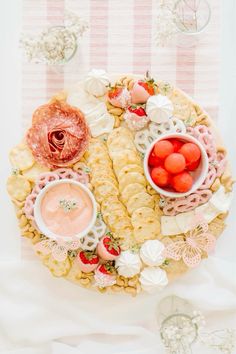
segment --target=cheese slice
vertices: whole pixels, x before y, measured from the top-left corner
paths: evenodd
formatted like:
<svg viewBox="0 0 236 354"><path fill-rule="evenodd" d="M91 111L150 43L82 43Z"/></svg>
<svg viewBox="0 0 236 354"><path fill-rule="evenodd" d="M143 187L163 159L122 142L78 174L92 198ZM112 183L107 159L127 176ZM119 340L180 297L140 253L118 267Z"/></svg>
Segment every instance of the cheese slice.
<svg viewBox="0 0 236 354"><path fill-rule="evenodd" d="M218 216L219 213L217 209L208 202L200 206L195 209L195 214L201 214L199 215L203 216L207 223L209 223Z"/></svg>
<svg viewBox="0 0 236 354"><path fill-rule="evenodd" d="M176 217L174 216L162 216L161 219L161 234L164 236L168 235L169 236L176 235L181 233L181 231L176 221Z"/></svg>
<svg viewBox="0 0 236 354"><path fill-rule="evenodd" d="M114 122L114 117L107 113L105 113L99 118L95 120L94 121L93 123L89 124L90 129L93 137L96 137L105 133L108 133L112 131L113 130Z"/></svg>
<svg viewBox="0 0 236 354"><path fill-rule="evenodd" d="M225 193L225 190L223 186L221 186L213 195L211 199L209 200L209 204L215 208L219 213L226 213L229 209L232 198L232 193Z"/></svg>
<svg viewBox="0 0 236 354"><path fill-rule="evenodd" d="M111 132L114 126L115 121L113 116L108 113L105 103L96 98L91 96L84 92L79 86L68 92L67 101L68 103L80 109L84 115L87 122L91 131L91 135L94 137L100 136L100 135Z"/></svg>
<svg viewBox="0 0 236 354"><path fill-rule="evenodd" d="M182 233L185 233L191 229L191 225L193 221L195 215L194 211L190 211L190 212L181 213L175 216L176 220L176 222L178 226Z"/></svg>

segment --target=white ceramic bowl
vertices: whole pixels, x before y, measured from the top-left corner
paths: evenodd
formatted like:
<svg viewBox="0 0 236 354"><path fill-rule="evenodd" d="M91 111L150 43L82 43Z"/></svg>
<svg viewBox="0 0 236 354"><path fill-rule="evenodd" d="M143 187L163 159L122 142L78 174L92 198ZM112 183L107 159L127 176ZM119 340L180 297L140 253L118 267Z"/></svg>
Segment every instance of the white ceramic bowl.
<svg viewBox="0 0 236 354"><path fill-rule="evenodd" d="M96 221L97 215L97 206L96 201L93 195L89 189L83 184L79 182L69 179L60 179L62 180L57 180L49 183L41 190L36 199L34 206L34 215L35 221L40 231L46 236L50 238L55 240L58 239L70 240L71 238L70 236L66 236L58 235L54 234L46 225L42 217L41 210L41 204L42 200L45 195L50 189L56 185L63 184L72 184L79 187L81 189L86 192L86 193L89 197L92 203L93 209L92 217L90 222L88 226L82 231L78 234L73 236L73 237L80 238L84 237L91 229L94 225Z"/></svg>
<svg viewBox="0 0 236 354"><path fill-rule="evenodd" d="M188 134L174 133L172 134L167 134L158 138L150 144L145 154L144 161L144 169L145 175L152 188L158 192L158 193L168 197L177 198L183 197L188 195L196 191L201 185L204 181L207 175L208 171L208 157L204 148L198 140ZM200 148L201 152L201 161L197 169L191 172L194 181L192 187L188 192L182 193L176 192L170 188L165 189L158 186L154 183L151 177L149 168L148 163L149 157L152 151L154 146L158 141L163 140L173 139L175 138L181 140L185 142L190 142L196 144Z"/></svg>

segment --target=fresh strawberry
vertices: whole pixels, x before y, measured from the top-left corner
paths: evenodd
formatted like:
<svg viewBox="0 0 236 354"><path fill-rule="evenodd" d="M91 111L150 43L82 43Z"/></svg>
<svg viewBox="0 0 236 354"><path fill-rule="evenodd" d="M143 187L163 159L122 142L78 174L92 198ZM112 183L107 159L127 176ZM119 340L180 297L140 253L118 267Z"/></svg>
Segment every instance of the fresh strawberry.
<svg viewBox="0 0 236 354"><path fill-rule="evenodd" d="M114 86L109 88L107 95L107 98L108 100L113 106L121 108L125 108L129 105L130 101L130 94L126 87L124 87L120 85L116 85Z"/></svg>
<svg viewBox="0 0 236 354"><path fill-rule="evenodd" d="M77 261L81 270L86 273L88 273L95 270L97 267L99 263L99 257L94 252L88 251L80 251L77 256Z"/></svg>
<svg viewBox="0 0 236 354"><path fill-rule="evenodd" d="M138 81L138 84L144 88L149 94L151 96L155 94L154 85L154 80L152 79L148 79L144 81L141 81L143 80Z"/></svg>
<svg viewBox="0 0 236 354"><path fill-rule="evenodd" d="M121 251L117 241L114 240L112 236L109 233L102 237L97 247L97 252L100 257L105 260L113 260L117 258L120 254Z"/></svg>
<svg viewBox="0 0 236 354"><path fill-rule="evenodd" d="M153 79L147 78L145 79L147 80L140 80L134 83L133 87L130 93L131 95L131 102L135 104L142 104L146 103L149 97L155 94L155 84Z"/></svg>
<svg viewBox="0 0 236 354"><path fill-rule="evenodd" d="M108 90L108 95L109 99L113 99L118 97L122 92L123 91L123 87L121 86L115 85L117 86L110 87L109 92Z"/></svg>
<svg viewBox="0 0 236 354"><path fill-rule="evenodd" d="M146 116L146 113L144 109L141 105L132 105L128 107L129 112L133 113L139 116L140 117Z"/></svg>
<svg viewBox="0 0 236 354"><path fill-rule="evenodd" d="M115 268L113 264L111 263L113 262L108 262L104 264L102 264L97 268L97 272L99 272L106 275L114 275L115 271Z"/></svg>
<svg viewBox="0 0 236 354"><path fill-rule="evenodd" d="M146 114L145 110L142 105L137 105L131 104L127 109L124 115L124 120L125 120L128 127L131 130L137 131L144 128L147 124L149 120L149 119Z"/></svg>

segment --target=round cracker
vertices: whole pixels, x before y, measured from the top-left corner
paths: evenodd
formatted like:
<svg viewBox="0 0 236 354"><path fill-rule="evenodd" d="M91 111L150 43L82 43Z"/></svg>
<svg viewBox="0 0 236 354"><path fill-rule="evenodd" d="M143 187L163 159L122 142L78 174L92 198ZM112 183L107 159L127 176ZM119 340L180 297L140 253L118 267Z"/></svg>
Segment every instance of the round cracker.
<svg viewBox="0 0 236 354"><path fill-rule="evenodd" d="M23 176L24 176L31 182L35 182L35 181L41 173L48 172L49 170L50 169L46 167L38 164L39 163L34 163L34 165L30 168L26 170L23 171Z"/></svg>
<svg viewBox="0 0 236 354"><path fill-rule="evenodd" d="M145 187L141 184L137 183L133 183L126 186L121 193L121 199L126 205L128 201L133 195L134 195L140 192L144 192L146 191Z"/></svg>
<svg viewBox="0 0 236 354"><path fill-rule="evenodd" d="M118 172L117 177L119 181L123 176L127 175L127 173L132 172L138 172L142 174L144 174L143 169L140 165L134 164L130 164L125 166Z"/></svg>
<svg viewBox="0 0 236 354"><path fill-rule="evenodd" d="M130 215L136 210L142 207L145 207L154 208L155 200L154 202L154 197L149 195L147 192L141 192L134 195L128 200L127 205L127 209Z"/></svg>
<svg viewBox="0 0 236 354"><path fill-rule="evenodd" d="M130 220L127 216L124 216L120 217L116 215L111 215L110 213L107 218L107 222L112 232L120 232L120 231L125 229L126 228L131 228L132 226Z"/></svg>
<svg viewBox="0 0 236 354"><path fill-rule="evenodd" d="M118 183L114 176L111 176L113 175L107 173L106 175L102 175L98 174L94 173L96 174L92 174L91 181L92 185L96 188L96 185L105 184L107 183L105 182L110 182L117 186L118 188Z"/></svg>
<svg viewBox="0 0 236 354"><path fill-rule="evenodd" d="M101 208L102 215L105 217L109 214L114 212L118 210L118 211L122 210L125 212L126 210L124 206L119 200L117 197L118 196L109 196L109 197L102 201Z"/></svg>
<svg viewBox="0 0 236 354"><path fill-rule="evenodd" d="M31 151L28 147L27 145L22 143L16 146L10 151L9 155L9 159L14 169L15 168L16 168L22 171L31 168L35 162Z"/></svg>
<svg viewBox="0 0 236 354"><path fill-rule="evenodd" d="M118 153L116 155L113 159L113 168L117 176L119 172L124 166L125 166L129 164L135 164L141 166L142 166L141 160L139 155L136 152L128 150L123 150L125 151L121 151Z"/></svg>
<svg viewBox="0 0 236 354"><path fill-rule="evenodd" d="M105 183L107 184L101 184L97 186L96 187L94 193L96 198L99 203L103 201L105 199L110 196L118 196L119 194L118 188L112 183L110 182Z"/></svg>
<svg viewBox="0 0 236 354"><path fill-rule="evenodd" d="M132 139L132 133L126 128L122 126L121 127L114 129L109 135L107 141L107 143L108 147L112 142L114 140L121 137L121 136L125 136L131 139Z"/></svg>
<svg viewBox="0 0 236 354"><path fill-rule="evenodd" d="M127 185L135 183L138 183L144 186L145 187L147 183L145 178L142 173L136 172L129 172L119 180L119 188L121 192Z"/></svg>
<svg viewBox="0 0 236 354"><path fill-rule="evenodd" d="M197 114L194 108L193 104L187 96L179 90L175 89L170 97L169 97L173 104L174 110L172 115L182 120L186 120L191 117L192 121L196 121L197 118Z"/></svg>
<svg viewBox="0 0 236 354"><path fill-rule="evenodd" d="M21 202L24 200L31 191L31 187L30 183L24 176L20 175L13 175L9 177L8 176L7 185L7 190L9 194L12 199L17 200Z"/></svg>
<svg viewBox="0 0 236 354"><path fill-rule="evenodd" d="M131 221L132 225L134 228L134 234L135 238L138 243L141 243L148 239L153 239L157 238L160 233L160 222L158 216L153 209L152 209L148 207L142 207L140 208L135 210L132 215L131 217Z"/></svg>
<svg viewBox="0 0 236 354"><path fill-rule="evenodd" d="M112 215L113 219L119 220L119 218L128 216L127 215L127 211L120 206L116 205L115 204L112 208L108 209L108 208L104 210L103 208L102 212L102 216L104 220L107 223L111 223L108 221L112 219L109 219L110 215Z"/></svg>

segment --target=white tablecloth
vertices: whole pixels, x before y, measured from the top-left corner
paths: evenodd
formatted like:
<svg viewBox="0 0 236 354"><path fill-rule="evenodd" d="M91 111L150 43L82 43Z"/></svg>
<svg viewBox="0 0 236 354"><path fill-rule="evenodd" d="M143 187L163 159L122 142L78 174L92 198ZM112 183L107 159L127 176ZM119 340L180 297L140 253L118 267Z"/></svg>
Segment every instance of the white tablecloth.
<svg viewBox="0 0 236 354"><path fill-rule="evenodd" d="M19 233L11 204L5 190L5 182L9 172L7 154L14 141L19 141L21 137L21 53L18 48L18 37L21 26L21 0L10 0L4 2L0 13L1 58L1 138L1 212L0 281L0 353L23 354L89 354L93 353L104 354L144 354L165 353L157 333L155 315L156 307L159 300L169 294L179 295L191 301L205 313L210 328L236 327L236 220L235 216L236 204L235 197L228 221L228 226L218 242L215 255L203 262L200 267L190 272L171 285L163 293L153 296L142 295L136 298L114 295L103 295L91 292L66 282L62 279L54 279L39 262L22 261L20 257L20 244ZM218 123L232 162L234 175L236 176L235 144L235 111L234 107L236 99L236 55L235 0L222 1L223 21L221 43L221 54L222 60L221 81L220 116ZM196 346L195 353L215 353L208 350L199 350Z"/></svg>

